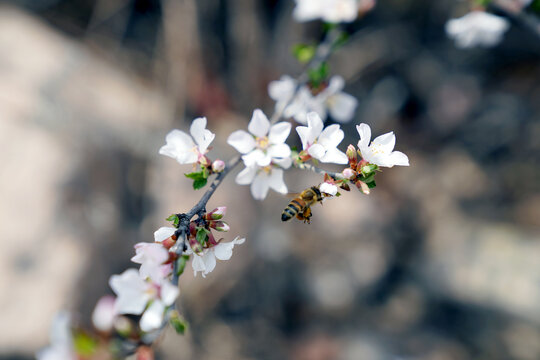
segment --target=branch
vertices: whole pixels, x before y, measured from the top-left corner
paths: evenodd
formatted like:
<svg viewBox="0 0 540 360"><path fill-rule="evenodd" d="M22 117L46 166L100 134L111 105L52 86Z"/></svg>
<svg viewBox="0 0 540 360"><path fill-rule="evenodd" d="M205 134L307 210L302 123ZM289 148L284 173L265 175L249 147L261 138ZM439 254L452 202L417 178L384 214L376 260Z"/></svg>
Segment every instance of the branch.
<svg viewBox="0 0 540 360"><path fill-rule="evenodd" d="M344 178L341 173L331 172L317 167L311 164L307 163L300 163L302 164L295 163L295 165L294 166L298 168L303 170L307 170L320 174L324 175L326 174L333 178L334 180L343 179L345 179Z"/></svg>
<svg viewBox="0 0 540 360"><path fill-rule="evenodd" d="M500 1L494 1L489 4L488 8L492 9L493 11L502 13L509 18L529 29L532 33L538 37L540 37L540 20L535 16L527 13L522 9L515 9L510 7L504 3Z"/></svg>

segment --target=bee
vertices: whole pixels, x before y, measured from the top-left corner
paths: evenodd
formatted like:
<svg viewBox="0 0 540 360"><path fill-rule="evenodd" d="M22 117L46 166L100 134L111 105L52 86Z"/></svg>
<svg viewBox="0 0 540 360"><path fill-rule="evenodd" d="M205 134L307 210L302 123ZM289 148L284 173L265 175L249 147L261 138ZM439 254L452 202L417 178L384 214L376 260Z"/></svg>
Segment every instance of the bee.
<svg viewBox="0 0 540 360"><path fill-rule="evenodd" d="M310 223L310 219L312 216L310 205L311 206L317 202L322 202L323 198L318 186L313 186L301 192L297 197L292 199L285 209L283 210L281 218L282 221L287 221L291 219L295 216L300 220L302 220L305 222Z"/></svg>

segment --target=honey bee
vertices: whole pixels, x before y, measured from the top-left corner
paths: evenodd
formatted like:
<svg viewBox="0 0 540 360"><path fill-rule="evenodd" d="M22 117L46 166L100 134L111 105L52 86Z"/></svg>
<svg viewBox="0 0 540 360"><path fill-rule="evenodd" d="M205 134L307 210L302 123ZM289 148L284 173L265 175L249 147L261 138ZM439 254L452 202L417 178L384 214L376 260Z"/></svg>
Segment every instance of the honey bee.
<svg viewBox="0 0 540 360"><path fill-rule="evenodd" d="M321 192L317 186L313 186L301 192L297 197L292 199L285 209L283 210L281 218L283 222L292 219L295 215L299 220L303 220L305 222L310 223L310 219L312 215L310 206L317 202L321 202L323 199Z"/></svg>

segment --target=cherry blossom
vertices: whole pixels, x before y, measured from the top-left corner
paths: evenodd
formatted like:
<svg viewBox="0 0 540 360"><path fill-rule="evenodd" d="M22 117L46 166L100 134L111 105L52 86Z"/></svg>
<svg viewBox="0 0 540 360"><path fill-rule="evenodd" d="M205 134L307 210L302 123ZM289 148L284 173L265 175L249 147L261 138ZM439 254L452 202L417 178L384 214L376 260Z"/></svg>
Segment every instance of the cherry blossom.
<svg viewBox="0 0 540 360"><path fill-rule="evenodd" d="M142 331L148 332L157 329L162 325L165 309L174 303L179 293L178 288L167 281L157 282L145 281L139 276L139 272L135 269L129 269L118 275L114 275L109 279L109 284L117 296L115 307L116 314L125 314L142 315L140 322L140 327Z"/></svg>
<svg viewBox="0 0 540 360"><path fill-rule="evenodd" d="M206 129L207 119L204 117L193 120L190 130L191 136L182 131L175 129L168 133L166 137L166 144L160 148L159 153L175 159L181 164L189 164L196 163L206 154L208 147L215 137L215 134Z"/></svg>
<svg viewBox="0 0 540 360"><path fill-rule="evenodd" d="M102 297L101 297L96 305L92 314L92 322L95 328L103 332L108 332L112 330L115 317L115 302L116 300L114 296L107 295Z"/></svg>
<svg viewBox="0 0 540 360"><path fill-rule="evenodd" d="M287 193L287 188L283 180L283 170L277 167L288 169L292 163L290 156L291 151L289 147L285 142L290 132L291 124L282 122L272 125L261 110L256 109L248 126L249 133L243 130L239 130L232 133L228 138L227 142L243 154L242 159L246 168L240 172L236 178L237 183L243 185L251 184L251 192L254 198L262 201L267 195L269 188L281 193Z"/></svg>
<svg viewBox="0 0 540 360"><path fill-rule="evenodd" d="M372 141L370 146L371 130L368 124L363 123L357 126L357 130L360 136L358 147L364 160L372 164L384 167L393 167L394 165L405 166L409 166L409 162L408 158L404 153L397 151L393 151L395 144L396 138L393 132L390 132L379 136Z"/></svg>
<svg viewBox="0 0 540 360"><path fill-rule="evenodd" d="M135 245L136 255L130 260L141 265L139 271L139 273L142 279L146 279L148 277L154 281L160 281L171 273L172 269L172 264L164 264L169 258L169 252L164 248L162 244L156 243L148 243L142 242Z"/></svg>
<svg viewBox="0 0 540 360"><path fill-rule="evenodd" d="M457 47L464 48L470 48L478 46L485 47L489 47L497 45L502 39L503 35L509 28L509 22L504 18L482 11L473 11L460 18L449 20L446 25L446 31L449 37L454 39Z"/></svg>
<svg viewBox="0 0 540 360"><path fill-rule="evenodd" d="M177 229L173 227L160 227L159 229L154 232L154 241L160 243L167 239L174 234Z"/></svg>
<svg viewBox="0 0 540 360"><path fill-rule="evenodd" d="M296 6L294 10L293 15L296 20L301 22L313 20L320 18L324 21L333 23L346 22L352 22L358 17L359 7L359 2L356 0L296 0Z"/></svg>
<svg viewBox="0 0 540 360"><path fill-rule="evenodd" d="M201 272L204 278L207 274L213 271L217 263L216 259L223 260L229 260L232 256L232 251L235 245L239 245L245 243L245 238L236 237L235 239L230 242L220 242L216 245L210 248L207 248L203 250L202 254L197 254L190 249L185 253L189 254L193 254L192 268L196 277L197 272Z"/></svg>
<svg viewBox="0 0 540 360"><path fill-rule="evenodd" d="M333 184L331 184L327 182L323 182L319 187L319 190L323 193L331 196L335 196L337 194L338 190L337 186Z"/></svg>
<svg viewBox="0 0 540 360"><path fill-rule="evenodd" d="M37 360L76 360L77 356L73 347L73 340L70 328L71 316L66 312L60 312L55 317L52 324L50 332L50 346L47 347L39 351L36 355Z"/></svg>
<svg viewBox="0 0 540 360"><path fill-rule="evenodd" d="M308 126L298 126L296 130L301 140L303 148L310 156L322 162L327 163L346 164L348 161L346 154L336 148L340 144L344 137L344 133L337 124L331 125L327 127L323 130L323 122L317 113L312 112L307 114L307 118Z"/></svg>
<svg viewBox="0 0 540 360"><path fill-rule="evenodd" d="M342 91L346 81L340 76L334 76L329 80L328 84L321 92L314 96L308 86L303 85L296 93L297 81L288 76L282 76L281 80L277 80L270 83L268 89L270 97L276 101L276 111L283 111L283 116L287 118L292 117L298 122L302 124L307 124L306 113L313 111L318 113L322 120L326 120L328 113L335 120L342 123L348 122L353 118L358 102L354 97Z"/></svg>

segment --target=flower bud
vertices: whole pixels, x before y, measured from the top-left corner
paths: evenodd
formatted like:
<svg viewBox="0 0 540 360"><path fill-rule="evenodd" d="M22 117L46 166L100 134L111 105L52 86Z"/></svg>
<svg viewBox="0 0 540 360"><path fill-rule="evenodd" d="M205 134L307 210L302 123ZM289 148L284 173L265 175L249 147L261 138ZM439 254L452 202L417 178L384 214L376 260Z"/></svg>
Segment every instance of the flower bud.
<svg viewBox="0 0 540 360"><path fill-rule="evenodd" d="M350 163L352 167L354 163L355 165L357 161L357 152L355 147L351 144L347 147L346 154L349 160L349 164Z"/></svg>
<svg viewBox="0 0 540 360"><path fill-rule="evenodd" d="M133 329L131 321L126 317L124 316L119 316L115 318L113 326L117 333L124 337L129 337L131 334Z"/></svg>
<svg viewBox="0 0 540 360"><path fill-rule="evenodd" d="M356 173L353 169L349 168L347 168L343 170L342 174L345 179L354 179L352 178L356 177Z"/></svg>
<svg viewBox="0 0 540 360"><path fill-rule="evenodd" d="M189 236L188 238L189 244L194 253L200 254L203 250L203 248L201 244L197 241L195 236Z"/></svg>
<svg viewBox="0 0 540 360"><path fill-rule="evenodd" d="M109 332L112 330L116 314L114 309L115 305L116 298L113 296L107 295L100 298L96 305L92 314L92 322L95 328L100 331L105 332Z"/></svg>
<svg viewBox="0 0 540 360"><path fill-rule="evenodd" d="M223 171L225 168L225 162L222 160L216 159L212 164L212 170L214 173L218 173Z"/></svg>
<svg viewBox="0 0 540 360"><path fill-rule="evenodd" d="M363 192L364 194L368 195L370 194L370 190L367 184L361 181L357 181L355 184L359 190Z"/></svg>
<svg viewBox="0 0 540 360"><path fill-rule="evenodd" d="M215 209L205 215L205 219L208 220L219 220L223 218L225 216L227 207L223 206Z"/></svg>
<svg viewBox="0 0 540 360"><path fill-rule="evenodd" d="M222 221L210 221L209 226L210 224L210 227L218 231L225 232L229 231L230 229L229 225L226 222Z"/></svg>
<svg viewBox="0 0 540 360"><path fill-rule="evenodd" d="M368 164L363 166L362 165L361 172L363 176L364 174L364 177L368 177L375 173L378 168L378 166L374 164Z"/></svg>
<svg viewBox="0 0 540 360"><path fill-rule="evenodd" d="M173 235L172 236L162 241L161 244L162 244L164 248L169 249L173 246L175 245L176 241L176 237L177 236Z"/></svg>

